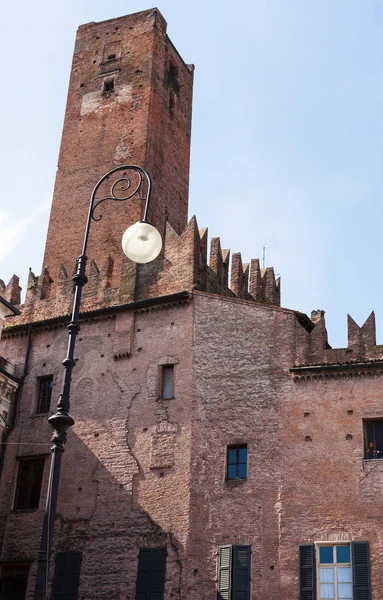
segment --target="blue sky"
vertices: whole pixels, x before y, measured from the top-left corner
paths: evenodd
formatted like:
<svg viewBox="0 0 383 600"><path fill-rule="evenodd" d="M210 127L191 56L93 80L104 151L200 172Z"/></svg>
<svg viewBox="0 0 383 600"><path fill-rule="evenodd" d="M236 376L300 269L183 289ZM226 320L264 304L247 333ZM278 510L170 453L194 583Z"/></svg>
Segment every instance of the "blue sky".
<svg viewBox="0 0 383 600"><path fill-rule="evenodd" d="M383 0L273 0L189 2L165 0L157 4L168 23L168 33L186 62L196 64L191 163L190 216L196 214L200 227L208 226L210 236L221 236L222 247L241 252L245 261L262 255L262 246L275 239L267 251L266 262L282 276L282 305L309 313L314 309L325 309L331 346L346 346L346 316L348 311L360 325L374 308L377 314L378 342L383 342L383 328L381 260L383 171L381 167L383 138ZM0 277L6 281L17 272L24 288L29 267L39 274L62 127L76 26L91 21L99 21L153 7L145 2L67 0L63 3L23 1L2 6L0 46L4 66L0 110L0 175L2 179L0 209Z"/></svg>

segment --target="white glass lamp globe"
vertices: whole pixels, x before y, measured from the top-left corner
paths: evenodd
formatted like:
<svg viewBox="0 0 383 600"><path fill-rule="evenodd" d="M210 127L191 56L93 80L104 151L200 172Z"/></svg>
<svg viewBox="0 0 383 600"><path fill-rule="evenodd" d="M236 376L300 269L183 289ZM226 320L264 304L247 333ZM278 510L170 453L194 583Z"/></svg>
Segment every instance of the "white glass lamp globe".
<svg viewBox="0 0 383 600"><path fill-rule="evenodd" d="M147 263L153 261L160 253L162 246L162 239L160 234L154 226L144 221L139 221L127 229L123 235L122 240L122 248L124 253L128 258L137 263Z"/></svg>

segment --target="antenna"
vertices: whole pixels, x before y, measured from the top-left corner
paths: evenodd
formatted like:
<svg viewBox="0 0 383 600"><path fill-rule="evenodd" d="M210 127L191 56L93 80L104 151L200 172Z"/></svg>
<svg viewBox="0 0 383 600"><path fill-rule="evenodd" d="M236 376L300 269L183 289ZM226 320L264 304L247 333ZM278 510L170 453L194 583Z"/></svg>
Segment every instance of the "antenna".
<svg viewBox="0 0 383 600"><path fill-rule="evenodd" d="M266 252L266 248L267 248L272 245L272 244L276 242L276 239L275 239L271 241L270 242L263 246L263 263L262 267L264 270L265 266Z"/></svg>

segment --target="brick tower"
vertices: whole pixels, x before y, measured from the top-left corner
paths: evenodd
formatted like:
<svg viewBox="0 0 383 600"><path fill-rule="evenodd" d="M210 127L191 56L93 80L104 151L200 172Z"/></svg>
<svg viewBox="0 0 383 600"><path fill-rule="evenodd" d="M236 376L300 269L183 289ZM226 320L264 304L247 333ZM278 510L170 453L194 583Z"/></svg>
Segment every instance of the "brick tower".
<svg viewBox="0 0 383 600"><path fill-rule="evenodd" d="M80 253L91 192L98 179L113 167L125 164L137 164L146 168L152 176L154 187L149 220L163 233L165 218L179 235L187 225L190 141L192 98L193 67L185 64L166 35L166 22L156 8L120 18L81 26L77 32L57 174L43 264L48 269L54 290L62 264L69 272ZM128 202L103 207L103 222L92 228L88 250L89 256L101 270L107 260L113 262L110 285L118 286L121 260L121 239L124 229L142 217L143 203L136 198Z"/></svg>

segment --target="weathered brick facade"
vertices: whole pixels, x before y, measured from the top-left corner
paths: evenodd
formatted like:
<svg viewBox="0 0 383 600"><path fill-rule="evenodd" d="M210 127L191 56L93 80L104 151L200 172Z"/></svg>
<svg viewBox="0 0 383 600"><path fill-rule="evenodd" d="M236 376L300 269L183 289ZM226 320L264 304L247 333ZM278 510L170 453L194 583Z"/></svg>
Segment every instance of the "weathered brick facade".
<svg viewBox="0 0 383 600"><path fill-rule="evenodd" d="M58 552L82 552L78 599L135 599L139 549L166 547L165 600L208 600L216 597L218 547L225 545L251 546L251 593L229 599L296 600L299 594L298 545L326 542L370 542L372 599L381 600L383 585L381 528L383 460L366 460L364 420L383 419L381 376L383 372L383 346L376 345L373 313L361 329L350 317L348 349L332 350L328 343L323 311L308 316L280 307L280 286L272 269L260 270L257 259L243 266L240 255L221 250L219 239L211 240L209 261L207 230L199 230L194 216L187 224L187 200L191 111L192 68L184 64L166 35L166 24L157 9L80 28L77 37L57 179L42 273L37 279L31 274L21 316L9 319L2 336L0 354L10 360L22 382L14 428L8 437L1 476L0 519L2 565L30 564L26 597L32 599L48 478L50 428L46 415L37 412L40 379L53 375L52 412L60 390L72 294L71 274L81 246L88 202L93 186L103 173L119 163L143 164L154 176L153 222L165 234L164 251L152 264L138 267L121 257L119 240L124 229L140 217L140 201L108 207L101 222L92 225L88 274L72 384L71 413L76 423L69 433L63 461L49 585L53 580L54 558ZM46 456L38 507L14 510L20 460ZM247 478L227 479L227 447L248 445ZM173 365L174 386L171 398L160 397L164 367ZM0 292L8 300L17 304L19 288L16 276ZM113 90L105 91L103 82L115 77ZM300 599L315 600L315 592L310 593Z"/></svg>

